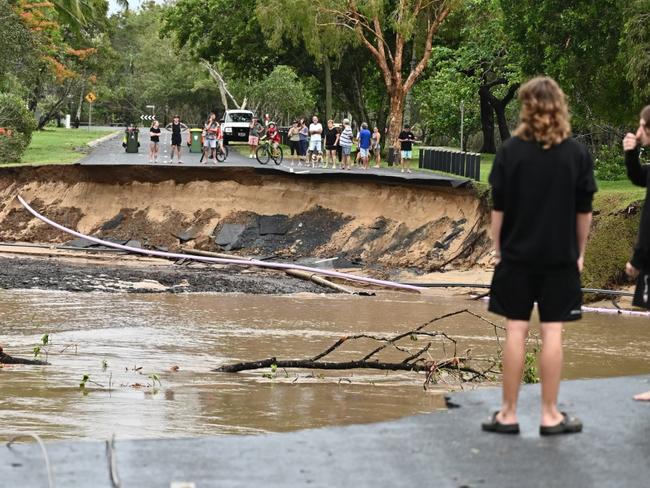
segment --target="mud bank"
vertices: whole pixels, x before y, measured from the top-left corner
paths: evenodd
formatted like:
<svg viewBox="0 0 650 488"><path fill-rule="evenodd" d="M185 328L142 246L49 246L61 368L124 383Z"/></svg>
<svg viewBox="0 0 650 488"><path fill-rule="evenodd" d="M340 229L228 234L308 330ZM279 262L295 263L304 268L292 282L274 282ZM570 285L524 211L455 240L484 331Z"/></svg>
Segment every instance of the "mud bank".
<svg viewBox="0 0 650 488"><path fill-rule="evenodd" d="M165 293L206 292L260 294L319 293L328 293L332 290L307 282L286 276L280 273L258 271L250 272L237 267L185 266L180 265L158 266L132 264L128 266L119 266L103 263L103 265L74 262L65 259L15 258L0 258L0 289L44 289L79 292L101 291L106 292Z"/></svg>
<svg viewBox="0 0 650 488"><path fill-rule="evenodd" d="M307 180L279 174L261 174L250 168L226 168L218 170L196 168L104 167L51 167L6 169L0 171L0 241L65 243L70 237L32 218L15 200L19 193L38 210L54 220L87 234L119 240L138 240L144 247L176 250L182 245L192 248L290 260L306 258L337 258L340 262L385 270L409 269L417 273L449 269L465 269L488 262L490 246L487 230L488 214L485 202L471 189L450 189L428 186L393 185L354 178L349 175Z"/></svg>

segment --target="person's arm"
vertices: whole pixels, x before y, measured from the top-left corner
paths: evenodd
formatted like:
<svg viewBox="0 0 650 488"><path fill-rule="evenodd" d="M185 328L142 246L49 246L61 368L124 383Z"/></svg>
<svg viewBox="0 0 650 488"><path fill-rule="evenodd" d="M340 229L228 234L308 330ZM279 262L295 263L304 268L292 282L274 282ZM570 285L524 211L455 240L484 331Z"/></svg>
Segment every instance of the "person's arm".
<svg viewBox="0 0 650 488"><path fill-rule="evenodd" d="M576 230L579 253L579 257L577 262L578 270L582 272L584 264L584 257L592 220L592 211L587 213L576 213Z"/></svg>
<svg viewBox="0 0 650 488"><path fill-rule="evenodd" d="M495 253L496 265L501 261L501 256L500 237L503 221L504 212L500 210L492 210L491 215L491 232Z"/></svg>
<svg viewBox="0 0 650 488"><path fill-rule="evenodd" d="M648 169L640 164L639 157L639 149L637 146L637 140L635 135L631 133L628 133L623 140L623 146L625 153L625 163L628 177L632 183L638 186L645 187L647 186Z"/></svg>

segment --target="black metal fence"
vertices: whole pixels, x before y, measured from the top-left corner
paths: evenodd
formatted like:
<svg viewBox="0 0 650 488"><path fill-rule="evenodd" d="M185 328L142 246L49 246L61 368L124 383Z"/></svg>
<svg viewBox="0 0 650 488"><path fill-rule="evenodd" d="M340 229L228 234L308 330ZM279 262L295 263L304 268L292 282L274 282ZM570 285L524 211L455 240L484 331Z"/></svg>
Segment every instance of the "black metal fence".
<svg viewBox="0 0 650 488"><path fill-rule="evenodd" d="M480 171L481 155L477 153L471 153L439 148L421 148L419 155L419 168L445 172L469 178L480 181Z"/></svg>

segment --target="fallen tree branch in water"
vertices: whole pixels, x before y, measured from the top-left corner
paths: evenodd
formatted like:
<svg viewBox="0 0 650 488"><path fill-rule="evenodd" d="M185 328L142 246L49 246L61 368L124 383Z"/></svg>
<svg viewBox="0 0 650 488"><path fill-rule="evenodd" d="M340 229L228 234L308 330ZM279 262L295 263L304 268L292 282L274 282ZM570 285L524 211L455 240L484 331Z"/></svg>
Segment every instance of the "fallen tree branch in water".
<svg viewBox="0 0 650 488"><path fill-rule="evenodd" d="M339 362L311 361L310 359L298 360L278 360L275 358L269 358L260 361L244 362L226 365L222 366L213 371L232 373L249 370L252 370L275 366L278 368L292 368L311 369L334 370L357 369L372 369L392 371L400 371L429 372L431 368L431 364L406 363L402 362L398 363L373 361L358 360ZM452 369L455 371L460 371L484 377L485 374L473 368L461 365L470 358L452 358L436 364L436 369Z"/></svg>
<svg viewBox="0 0 650 488"><path fill-rule="evenodd" d="M9 364L13 365L13 364L36 365L48 365L51 364L45 361L33 359L28 359L13 357L8 355L4 353L2 347L0 347L0 364Z"/></svg>
<svg viewBox="0 0 650 488"><path fill-rule="evenodd" d="M436 321L463 314L467 314L477 318L493 326L496 330L501 327L466 309L463 309L436 317L409 331L386 337L363 333L342 337L322 352L310 358L285 360L274 357L258 360L222 365L213 371L231 373L268 368L290 368L332 370L369 369L389 371L426 372L425 388L428 382L434 381L434 376L442 371L458 375L461 380L472 381L479 379L487 380L489 374L498 373L493 369L496 363L492 360L486 369L480 370L470 365L473 360L469 348L463 356L458 356L456 349L457 341L444 332L422 330ZM344 361L323 361L322 359L335 351L348 341L367 339L382 343L360 359ZM446 355L445 343L453 343L453 352L451 357L436 361L430 355L432 340L423 346L418 346L417 351L397 343L401 340L407 338L411 341L417 341L423 338L440 339L443 351ZM404 360L397 362L371 359L387 347L408 355ZM427 359L423 357L426 353Z"/></svg>

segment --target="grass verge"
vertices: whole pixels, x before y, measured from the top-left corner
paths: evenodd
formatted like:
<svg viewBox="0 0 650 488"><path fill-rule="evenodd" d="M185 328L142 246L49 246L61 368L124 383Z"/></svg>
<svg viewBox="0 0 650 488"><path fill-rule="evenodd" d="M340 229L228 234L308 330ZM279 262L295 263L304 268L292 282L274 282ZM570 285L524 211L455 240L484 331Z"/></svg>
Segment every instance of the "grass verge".
<svg viewBox="0 0 650 488"><path fill-rule="evenodd" d="M110 134L110 131L100 130L75 129L47 128L49 129L34 132L31 142L23 156L21 162L2 164L3 167L30 165L36 166L42 165L71 164L77 162L88 153L88 142Z"/></svg>

